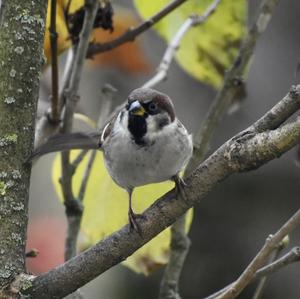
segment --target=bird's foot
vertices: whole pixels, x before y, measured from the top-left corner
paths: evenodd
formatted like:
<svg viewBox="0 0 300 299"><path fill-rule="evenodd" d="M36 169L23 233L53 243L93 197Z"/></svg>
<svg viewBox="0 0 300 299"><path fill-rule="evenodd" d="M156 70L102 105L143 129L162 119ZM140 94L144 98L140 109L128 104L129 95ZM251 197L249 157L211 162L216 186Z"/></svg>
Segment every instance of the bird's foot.
<svg viewBox="0 0 300 299"><path fill-rule="evenodd" d="M182 178L178 175L176 175L172 177L173 181L175 182L175 186L177 191L182 198L186 201L187 201L187 197L185 191L184 192L184 187L188 186L187 185L183 178Z"/></svg>
<svg viewBox="0 0 300 299"><path fill-rule="evenodd" d="M136 220L138 218L145 219L145 216L141 214L135 214L131 208L128 213L128 217L130 226L130 230L134 230L135 231L141 236L142 236L142 232L140 227Z"/></svg>

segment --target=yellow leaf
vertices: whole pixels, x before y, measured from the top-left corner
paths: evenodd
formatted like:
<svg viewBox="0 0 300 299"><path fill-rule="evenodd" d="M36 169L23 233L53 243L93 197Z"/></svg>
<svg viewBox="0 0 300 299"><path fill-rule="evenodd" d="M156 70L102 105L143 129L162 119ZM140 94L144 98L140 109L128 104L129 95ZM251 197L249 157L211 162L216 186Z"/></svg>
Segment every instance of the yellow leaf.
<svg viewBox="0 0 300 299"><path fill-rule="evenodd" d="M225 72L229 67L237 54L238 49L246 28L247 1L243 0L222 0L214 13L204 24L190 29L181 42L180 47L176 55L176 59L180 66L188 73L194 77L206 83L215 87L219 87L222 83ZM189 16L195 14L201 15L212 2L212 0L190 0L178 8L168 15L158 23L154 27L161 36L168 42L172 39L180 27ZM151 1L135 0L135 5L142 17L146 19L160 10L171 1L167 0L157 1Z"/></svg>
<svg viewBox="0 0 300 299"><path fill-rule="evenodd" d="M86 115L81 113L74 113L74 119L77 120L83 121L83 122L92 128L96 128L96 124L97 125L95 121Z"/></svg>
<svg viewBox="0 0 300 299"><path fill-rule="evenodd" d="M88 184L84 201L84 211L81 228L83 232L86 236L90 245L94 244L105 237L128 223L127 213L128 209L128 200L127 193L113 182L106 170L104 166L102 152L98 151L91 171L91 175ZM161 265L165 264L168 260L170 237L170 229L166 229L155 238L140 249L123 263L134 271L148 274ZM171 182L165 182L157 184L136 188L133 194L133 207L135 212L141 213L153 203L153 201L171 189L175 184ZM59 183L59 179L61 175L60 155L57 155L54 161L52 172L52 177L56 192L62 201L62 196L61 187ZM90 154L88 154L79 166L74 177L73 184L73 188L74 194L78 194L79 189L82 179ZM188 214L186 227L189 228L192 220L192 209ZM75 159L79 152L75 150L71 152L71 159Z"/></svg>

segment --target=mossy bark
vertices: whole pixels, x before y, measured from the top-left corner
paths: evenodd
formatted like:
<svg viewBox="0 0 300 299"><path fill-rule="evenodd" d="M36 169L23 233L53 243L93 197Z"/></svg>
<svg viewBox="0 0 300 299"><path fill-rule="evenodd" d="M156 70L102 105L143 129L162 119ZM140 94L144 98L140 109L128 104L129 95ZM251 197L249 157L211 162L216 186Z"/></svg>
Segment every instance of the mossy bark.
<svg viewBox="0 0 300 299"><path fill-rule="evenodd" d="M47 0L26 1L22 0L4 0L2 3L0 19L0 292L17 274L25 271L25 247L27 220L27 213L30 175L31 167L25 161L31 152L33 144L35 120L39 86L39 79L43 61L43 42L45 27L45 20Z"/></svg>

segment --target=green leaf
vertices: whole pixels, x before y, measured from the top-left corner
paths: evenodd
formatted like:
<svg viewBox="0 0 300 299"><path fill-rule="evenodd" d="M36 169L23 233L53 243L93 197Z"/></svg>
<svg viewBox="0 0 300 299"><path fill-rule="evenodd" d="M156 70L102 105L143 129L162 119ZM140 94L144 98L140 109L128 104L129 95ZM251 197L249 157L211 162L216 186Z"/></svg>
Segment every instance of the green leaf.
<svg viewBox="0 0 300 299"><path fill-rule="evenodd" d="M222 84L225 72L230 66L237 54L240 43L246 28L247 0L222 0L213 15L208 18L205 23L190 29L180 43L180 47L176 55L176 59L180 66L188 73L201 81L214 87L218 87ZM155 30L169 43L185 20L190 16L196 14L201 15L212 2L212 0L190 0L183 4L168 15L155 25ZM137 9L142 17L146 19L150 17L159 11L170 2L166 0L154 1L134 0Z"/></svg>
<svg viewBox="0 0 300 299"><path fill-rule="evenodd" d="M81 228L85 238L82 241L82 247L86 247L96 243L128 223L127 213L128 209L128 197L127 193L113 182L106 170L104 165L102 152L98 151L93 165L88 183L84 200L84 211ZM169 253L170 233L170 229L166 229L155 238L137 251L123 263L134 271L149 274L161 265L167 263ZM165 182L161 183L135 188L133 195L133 207L135 212L140 213L150 206L155 200L174 187L174 183L170 182ZM58 154L54 160L52 172L52 177L55 189L62 202L62 197L61 186L59 182L61 175L61 170L60 155ZM73 191L76 196L78 193L84 172L89 159L90 152L84 159L77 169L73 181ZM188 213L186 229L190 227L192 219L192 208ZM75 150L71 152L71 160L75 159L80 152Z"/></svg>

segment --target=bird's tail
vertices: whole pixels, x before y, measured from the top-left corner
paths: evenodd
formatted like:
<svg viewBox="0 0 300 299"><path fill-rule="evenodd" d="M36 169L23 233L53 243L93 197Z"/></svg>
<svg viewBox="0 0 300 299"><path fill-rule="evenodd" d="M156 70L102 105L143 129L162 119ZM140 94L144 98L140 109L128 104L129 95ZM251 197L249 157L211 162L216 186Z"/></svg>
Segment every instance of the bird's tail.
<svg viewBox="0 0 300 299"><path fill-rule="evenodd" d="M101 145L99 144L100 140L100 133L83 133L77 132L79 133L62 134L58 134L51 137L43 144L35 149L32 154L27 160L29 162L39 157L48 153L76 149L100 149Z"/></svg>

